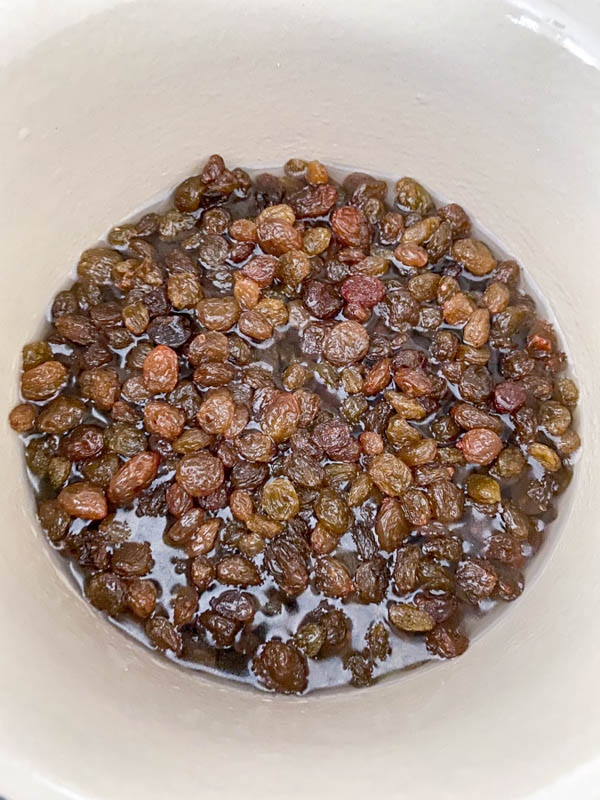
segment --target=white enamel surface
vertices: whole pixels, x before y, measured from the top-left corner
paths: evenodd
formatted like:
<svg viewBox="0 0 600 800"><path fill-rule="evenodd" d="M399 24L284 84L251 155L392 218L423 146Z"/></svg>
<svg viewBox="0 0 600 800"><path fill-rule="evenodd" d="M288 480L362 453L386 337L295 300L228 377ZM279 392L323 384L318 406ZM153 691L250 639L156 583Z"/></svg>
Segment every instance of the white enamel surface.
<svg viewBox="0 0 600 800"><path fill-rule="evenodd" d="M0 365L6 386L0 402L2 543L0 549L0 794L11 800L151 800L204 798L412 798L416 800L598 798L600 782L600 650L597 639L600 610L599 374L600 116L600 14L596 1L558 4L416 0L397 2L244 2L64 0L53 3L1 3L0 142L3 163L0 214L2 331ZM443 196L463 204L521 261L550 300L567 340L581 389L581 431L585 447L558 537L522 598L459 660L404 676L368 690L296 699L263 696L176 669L123 637L78 597L36 528L21 464L20 446L4 420L15 399L20 346L36 336L41 311L64 282L79 252L118 221L193 170L205 156L217 150L234 164L275 164L297 155L420 178Z"/></svg>

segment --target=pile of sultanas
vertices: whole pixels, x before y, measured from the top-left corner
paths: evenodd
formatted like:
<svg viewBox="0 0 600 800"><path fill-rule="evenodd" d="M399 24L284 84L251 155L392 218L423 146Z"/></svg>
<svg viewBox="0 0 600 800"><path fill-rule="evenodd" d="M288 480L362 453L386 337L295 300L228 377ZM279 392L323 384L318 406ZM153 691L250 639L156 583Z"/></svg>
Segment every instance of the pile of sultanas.
<svg viewBox="0 0 600 800"><path fill-rule="evenodd" d="M437 208L428 192L412 178L401 178L394 187L363 173L349 173L339 186L319 161L288 160L282 177L228 169L220 156L211 156L201 171L178 186L169 209L111 229L107 244L84 251L78 262L76 283L55 297L45 339L24 346L20 404L10 414L10 423L24 438L27 464L37 498L39 520L50 541L70 560L90 602L122 625L187 665L223 671L276 692L303 692L310 686L348 682L364 687L382 673L408 664L408 656L452 658L466 651L468 621L501 600L514 600L523 590L522 568L540 545L580 443L571 418L579 395L551 325L537 317L534 300L519 288L519 266L512 260L498 262L486 244L472 237L469 216L455 203Z"/></svg>

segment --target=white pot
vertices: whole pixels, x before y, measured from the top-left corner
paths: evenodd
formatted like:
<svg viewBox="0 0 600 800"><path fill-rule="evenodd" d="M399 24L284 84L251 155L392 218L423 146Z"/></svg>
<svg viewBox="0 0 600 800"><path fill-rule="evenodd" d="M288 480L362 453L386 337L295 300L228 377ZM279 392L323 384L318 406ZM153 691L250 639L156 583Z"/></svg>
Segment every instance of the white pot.
<svg viewBox="0 0 600 800"><path fill-rule="evenodd" d="M565 3L408 0L401 2L236 0L224 3L202 1L26 0L3 5L0 50L0 149L4 157L0 233L2 421L0 587L0 793L10 800L181 800L223 798L388 798L484 800L600 797L600 590L600 440L599 363L600 245L600 10L594 1ZM563 513L519 600L459 659L391 679L364 692L347 690L299 699L268 696L180 670L121 635L81 599L38 530L22 464L21 446L5 419L16 398L20 347L37 336L41 311L69 276L78 254L114 224L195 169L205 156L217 150L235 165L276 165L295 155L421 179L444 197L465 205L527 269L546 295L562 327L582 393L579 424L585 447Z"/></svg>

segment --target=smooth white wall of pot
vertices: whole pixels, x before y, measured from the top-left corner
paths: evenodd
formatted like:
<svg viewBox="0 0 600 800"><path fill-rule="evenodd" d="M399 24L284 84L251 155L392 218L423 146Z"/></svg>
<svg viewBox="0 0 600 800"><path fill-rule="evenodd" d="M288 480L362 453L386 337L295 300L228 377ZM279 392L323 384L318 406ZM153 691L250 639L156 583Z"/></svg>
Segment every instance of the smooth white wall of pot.
<svg viewBox="0 0 600 800"><path fill-rule="evenodd" d="M29 0L3 9L0 84L2 315L0 367L6 381L0 409L3 451L0 472L3 529L0 553L0 792L12 800L99 799L212 798L326 797L505 798L595 797L600 780L599 595L600 548L598 319L600 234L599 59L600 12L592 1L551 6L530 2L389 2L238 2L67 0L53 6ZM582 391L580 411L584 451L556 543L521 599L461 659L393 679L362 693L340 692L300 699L264 696L179 670L126 639L80 599L36 527L18 443L5 421L16 395L20 347L38 333L40 313L71 272L79 252L117 222L195 169L203 157L218 150L233 164L276 165L295 155L390 173L415 175L446 198L462 203L520 260L549 298L563 329Z"/></svg>

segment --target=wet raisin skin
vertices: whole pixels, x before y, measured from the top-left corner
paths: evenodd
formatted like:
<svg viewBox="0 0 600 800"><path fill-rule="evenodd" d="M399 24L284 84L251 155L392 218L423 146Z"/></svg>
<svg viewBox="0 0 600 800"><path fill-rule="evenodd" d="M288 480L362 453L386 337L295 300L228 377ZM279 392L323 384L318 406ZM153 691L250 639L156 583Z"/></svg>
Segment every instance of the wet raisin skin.
<svg viewBox="0 0 600 800"><path fill-rule="evenodd" d="M173 349L163 345L159 345L152 350L145 359L143 368L144 384L148 391L158 393L171 391L176 388L178 377L178 359L177 355Z"/></svg>
<svg viewBox="0 0 600 800"><path fill-rule="evenodd" d="M128 505L142 489L146 487L155 478L161 456L157 453L144 452L134 456L120 468L116 475L111 479L107 492L109 499L117 505Z"/></svg>
<svg viewBox="0 0 600 800"><path fill-rule="evenodd" d="M304 656L293 646L276 640L271 640L264 645L253 660L252 669L266 688L283 693L301 693L307 688L308 668Z"/></svg>
<svg viewBox="0 0 600 800"><path fill-rule="evenodd" d="M113 616L117 615L125 609L126 601L126 588L124 583L120 578L113 574L109 573L102 573L92 576L86 585L85 590L86 596L95 607Z"/></svg>
<svg viewBox="0 0 600 800"><path fill-rule="evenodd" d="M267 570L274 579L282 591L291 596L296 596L300 594L307 588L309 581L309 576L307 564L306 543L297 539L296 537L284 535L271 540L265 550L264 563Z"/></svg>
<svg viewBox="0 0 600 800"><path fill-rule="evenodd" d="M67 377L67 371L63 364L57 361L47 361L24 372L21 381L21 393L26 400L40 401L48 399L64 385Z"/></svg>
<svg viewBox="0 0 600 800"><path fill-rule="evenodd" d="M154 610L157 598L157 592L156 587L153 582L149 580L135 579L129 583L127 591L127 605L136 616L140 618L147 618Z"/></svg>
<svg viewBox="0 0 600 800"><path fill-rule="evenodd" d="M355 575L354 579L361 602L366 603L380 603L383 599L385 595L389 581L389 573L386 561L382 557L377 557L360 565Z"/></svg>
<svg viewBox="0 0 600 800"><path fill-rule="evenodd" d="M216 571L217 578L221 583L243 587L257 585L261 584L261 577L256 567L253 562L242 556L231 556L223 559L217 564Z"/></svg>
<svg viewBox="0 0 600 800"><path fill-rule="evenodd" d="M180 633L176 629L168 620L163 617L153 617L147 620L145 628L146 633L159 650L170 650L179 656L183 648L183 645Z"/></svg>
<svg viewBox="0 0 600 800"><path fill-rule="evenodd" d="M252 622L256 612L256 602L251 594L237 590L227 590L216 597L212 598L210 602L211 608L222 616L244 624L248 624Z"/></svg>
<svg viewBox="0 0 600 800"><path fill-rule="evenodd" d="M346 365L361 359L366 355L369 345L369 337L364 327L355 321L339 322L326 337L323 348L323 354L327 360L336 365Z"/></svg>
<svg viewBox="0 0 600 800"><path fill-rule="evenodd" d="M467 637L455 629L441 624L435 627L426 637L426 643L427 649L433 654L445 658L453 658L463 654L468 647L469 642Z"/></svg>
<svg viewBox="0 0 600 800"><path fill-rule="evenodd" d="M125 542L117 547L111 559L111 565L114 572L122 577L128 578L135 577L141 577L147 574L151 570L154 563L149 543L129 542Z"/></svg>
<svg viewBox="0 0 600 800"><path fill-rule="evenodd" d="M343 306L343 300L338 290L334 285L325 283L317 280L313 280L307 282L304 286L302 294L302 298L305 305L312 315L320 319L327 319L335 317L339 312Z"/></svg>
<svg viewBox="0 0 600 800"><path fill-rule="evenodd" d="M494 589L497 583L497 576L492 566L481 559L473 559L471 558L459 563L456 573L458 584L463 591L470 602L475 603L490 596Z"/></svg>
<svg viewBox="0 0 600 800"><path fill-rule="evenodd" d="M81 425L77 427L62 440L61 445L61 451L69 460L74 462L87 460L99 456L103 451L105 442L102 429L98 426L94 425Z"/></svg>
<svg viewBox="0 0 600 800"><path fill-rule="evenodd" d="M345 597L353 593L355 588L354 583L347 570L342 563L334 558L325 556L318 559L315 565L314 578L315 587L327 597Z"/></svg>
<svg viewBox="0 0 600 800"><path fill-rule="evenodd" d="M102 490L87 483L83 482L79 482L71 484L63 489L58 496L58 503L72 516L92 520L103 519L107 513L107 506L106 499Z"/></svg>
<svg viewBox="0 0 600 800"><path fill-rule="evenodd" d="M464 453L466 460L472 463L483 465L490 464L499 454L502 449L503 445L502 441L496 433L485 428L474 428L466 433L458 443L457 446Z"/></svg>
<svg viewBox="0 0 600 800"><path fill-rule="evenodd" d="M319 186L308 186L296 193L290 200L292 206L298 217L317 217L325 215L332 207L335 203L337 198L337 191L333 186L327 185Z"/></svg>
<svg viewBox="0 0 600 800"><path fill-rule="evenodd" d="M185 457L177 464L177 481L186 492L193 497L206 497L220 487L224 479L224 469L221 461L208 453L202 451Z"/></svg>

